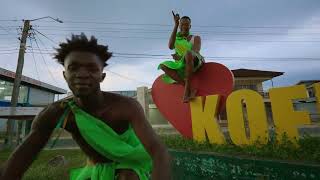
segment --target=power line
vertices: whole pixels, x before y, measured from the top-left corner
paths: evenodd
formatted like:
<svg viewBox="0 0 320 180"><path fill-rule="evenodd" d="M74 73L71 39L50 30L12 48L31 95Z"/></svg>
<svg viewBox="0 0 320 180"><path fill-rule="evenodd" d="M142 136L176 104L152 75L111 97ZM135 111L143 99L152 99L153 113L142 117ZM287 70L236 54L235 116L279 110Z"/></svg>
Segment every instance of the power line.
<svg viewBox="0 0 320 180"><path fill-rule="evenodd" d="M173 26L171 25L163 24L159 24L143 23L133 23L117 22L103 22L87 21L70 21L66 20L68 21L64 21L64 23L77 24L96 24L113 25L133 25L137 26L141 25L146 26Z"/></svg>
<svg viewBox="0 0 320 180"><path fill-rule="evenodd" d="M9 35L11 32L7 30L7 29L0 25L0 28L7 32Z"/></svg>
<svg viewBox="0 0 320 180"><path fill-rule="evenodd" d="M319 58L313 57L263 57L259 56L255 57L243 56L203 56L207 59L219 59L227 61L283 61L287 62L292 61L320 61L320 56ZM140 59L138 58L145 59L171 59L173 58L169 55L161 54L157 54L137 53L131 53L113 52L114 55L111 57L120 58L127 58ZM44 54L52 54L55 52L48 50L43 50L43 48L42 51L48 51L46 52L41 52ZM36 50L41 50L41 49L33 49ZM34 53L38 53L40 52L36 52Z"/></svg>
<svg viewBox="0 0 320 180"><path fill-rule="evenodd" d="M21 20L15 20L11 19L7 20L9 19L0 19L0 21L9 21L16 22Z"/></svg>
<svg viewBox="0 0 320 180"><path fill-rule="evenodd" d="M239 40L233 39L206 39L202 38L202 40L207 40L213 42L240 42L238 43L245 42L252 42L269 43L320 43L320 40L313 40L315 41L307 40L285 40L281 41L277 40L249 40L247 39L243 40L237 39ZM133 36L103 36L100 38L107 38L124 39L133 39L150 40L164 40L168 38L166 37L151 37ZM57 44L56 41L55 43Z"/></svg>
<svg viewBox="0 0 320 180"><path fill-rule="evenodd" d="M11 35L18 36L15 34L11 34L13 33L2 26L0 26L0 28L7 32L9 34L7 35ZM19 39L17 36L16 39Z"/></svg>
<svg viewBox="0 0 320 180"><path fill-rule="evenodd" d="M2 51L15 51L20 49L16 48L14 49L0 49L0 53Z"/></svg>
<svg viewBox="0 0 320 180"><path fill-rule="evenodd" d="M272 29L270 28L277 29L298 29L315 28L319 28L319 26L291 26L283 25L279 26L272 25L274 26L249 26L231 25L199 25L195 24L194 27L219 28L240 28L259 29ZM64 23L77 24L101 24L120 25L126 25L145 26L167 26L171 27L174 25L170 24L166 24L148 23L135 23L117 22L107 22L99 21L101 22L95 21L75 21L65 20Z"/></svg>
<svg viewBox="0 0 320 180"><path fill-rule="evenodd" d="M209 35L216 36L245 36L251 37L258 36L287 36L290 38L307 38L307 37L311 38L315 38L315 37L319 38L320 33L289 33L291 34L285 33L254 33L252 32L248 33L234 32L236 33L222 32L210 32L212 33L207 32L203 32L193 31L195 35L200 35L203 37L208 37ZM108 35L109 32L111 34L116 33L120 33L139 34L168 34L171 32L162 32L142 31L120 31L104 30L98 31L100 30L60 30L63 31L68 31L73 32L73 34L76 32L84 32L86 31L91 33L94 32L97 34ZM67 36L71 34L65 33L67 34L61 33L47 33L47 35L58 35ZM167 39L167 37L159 37L156 39ZM143 38L149 38L147 37L140 37ZM40 30L44 30L46 29L42 29Z"/></svg>
<svg viewBox="0 0 320 180"><path fill-rule="evenodd" d="M168 55L158 54L154 54L140 53L125 53L117 52L113 52L113 54L120 55L126 55L141 56L163 56L168 57Z"/></svg>
<svg viewBox="0 0 320 180"><path fill-rule="evenodd" d="M215 39L212 41L231 42L267 42L282 43L320 43L320 41L308 41L300 40L302 41L293 40L289 41L285 40L284 41L268 40L238 40L226 39L228 40L222 39Z"/></svg>
<svg viewBox="0 0 320 180"><path fill-rule="evenodd" d="M308 57L257 57L239 56L204 56L207 58L227 58L231 59L233 58L250 59L277 59L275 60L282 59L301 59L316 60L320 60L320 58ZM143 56L160 57L172 57L164 54L156 54L138 53L127 53L117 52L113 52L113 54L118 55L138 56Z"/></svg>
<svg viewBox="0 0 320 180"><path fill-rule="evenodd" d="M298 61L306 60L319 61L320 59L320 58L308 57L257 57L239 56L205 56L205 58L214 59L255 59L274 60L276 61L281 60L300 60ZM172 58L172 57L167 55L161 54L156 54L138 53L128 53L114 52L114 54L117 55L113 57L120 57L122 56L127 57L131 56L140 58L141 57L147 57L145 58L154 57L165 57Z"/></svg>
<svg viewBox="0 0 320 180"><path fill-rule="evenodd" d="M223 42L251 42L272 43L320 43L320 40L285 40L281 41L277 40L260 40L232 39L210 39L210 41ZM271 35L275 36L276 35L288 35L284 33L254 33L256 34L250 33L252 34L246 33L232 33L216 32L215 36L216 35L221 35L230 36L228 35L235 36L248 36ZM163 40L168 38L166 37L158 37L132 36L104 36L104 38L110 38L129 39L133 39L152 40ZM37 30L38 29L35 29L36 31L47 39L55 44L59 44L56 41L48 37L49 34L45 35ZM122 32L118 30L114 31L106 30L99 31L95 30L89 30L92 32L120 32ZM299 35L320 35L320 33L314 34L316 33L310 34L309 34L304 33ZM68 34L59 34L55 33L50 35L64 35L66 36ZM144 32L133 32L136 33L147 33L148 31ZM64 31L75 31L73 30L61 30ZM204 37L203 40L207 40ZM153 32L148 32L151 33L155 33ZM46 29L41 29L44 30Z"/></svg>
<svg viewBox="0 0 320 180"><path fill-rule="evenodd" d="M6 44L6 46L0 46L0 48L15 48L20 45L16 43L17 44Z"/></svg>
<svg viewBox="0 0 320 180"><path fill-rule="evenodd" d="M30 39L31 49L33 59L34 63L37 76L39 81L41 81L40 78L38 70L37 65L34 54L33 50L33 46L31 37L28 39ZM35 38L34 36L33 38Z"/></svg>
<svg viewBox="0 0 320 180"><path fill-rule="evenodd" d="M141 33L166 33L166 34L172 31L173 30L166 29L168 30L158 30L160 29L155 30L151 29L139 28L131 29L133 28L112 28L114 27L109 28L105 28L97 27L93 28L83 27L59 27L52 29L40 28L44 26L39 26L41 27L37 29L39 30L50 31L80 31L101 32L111 32L109 33L116 32L120 32ZM254 31L256 32L248 31L222 31L198 30L196 30L191 32L205 34L214 33L214 35L288 35L288 31L276 32L264 32ZM289 34L292 35L319 35L320 33L316 32L305 32L301 33L297 32L293 32ZM69 29L64 29L64 28L68 28Z"/></svg>
<svg viewBox="0 0 320 180"><path fill-rule="evenodd" d="M40 32L35 30L34 33L38 38L39 41L43 46L45 49L36 49L40 51L40 50L45 51L52 51L50 50L49 50L45 44L41 39L40 37L39 39L39 37L36 33L36 32L40 33ZM41 33L44 37L48 37L47 36ZM53 48L52 50L54 50Z"/></svg>
<svg viewBox="0 0 320 180"><path fill-rule="evenodd" d="M261 59L257 58L247 59L238 59L213 57L206 57L205 56L206 62L217 61L248 61L259 62L263 61L270 62L268 61L277 62L312 62L310 61L318 62L320 61L320 57L319 59L287 59L287 60L279 58L280 59ZM147 59L153 60L155 59L170 60L173 58L171 57L162 57L164 58L158 57L138 56L114 56L112 57L119 58L136 59Z"/></svg>
<svg viewBox="0 0 320 180"><path fill-rule="evenodd" d="M42 38L39 38L35 32L34 33L38 38L38 39L43 46L44 46L45 50L46 51L50 51L41 39ZM62 67L59 65L58 67L63 71ZM47 36L45 34L41 34L45 37ZM41 52L41 49L38 50ZM38 31L37 30L37 32L38 32ZM53 54L53 53L52 52L52 54Z"/></svg>
<svg viewBox="0 0 320 180"><path fill-rule="evenodd" d="M142 84L148 85L151 86L152 84L140 81L126 76L120 74L109 70L106 70L106 71L111 73L115 75L124 79L125 79L136 82Z"/></svg>
<svg viewBox="0 0 320 180"><path fill-rule="evenodd" d="M49 50L49 49L46 48L44 49L33 48L34 50L41 51L39 50L47 52L52 52L53 54L54 49ZM42 44L43 46L43 43Z"/></svg>
<svg viewBox="0 0 320 180"><path fill-rule="evenodd" d="M19 52L17 51L15 52L6 52L4 53L0 52L0 54L17 54Z"/></svg>
<svg viewBox="0 0 320 180"><path fill-rule="evenodd" d="M18 40L19 42L19 38L15 37L0 37L0 39L7 40Z"/></svg>
<svg viewBox="0 0 320 180"><path fill-rule="evenodd" d="M12 34L0 34L0 36L7 36ZM16 35L15 34L15 36L16 36Z"/></svg>
<svg viewBox="0 0 320 180"><path fill-rule="evenodd" d="M44 37L55 44L55 45L58 44L57 42L48 37L42 33L35 29L32 29L37 32Z"/></svg>
<svg viewBox="0 0 320 180"><path fill-rule="evenodd" d="M37 42L37 39L36 38L34 39L37 46L40 51L41 56L43 61L44 62L47 69L51 77L56 84L58 84L53 75L46 62L42 52L40 49L40 48ZM38 40L39 38L35 32L35 36L37 36Z"/></svg>
<svg viewBox="0 0 320 180"><path fill-rule="evenodd" d="M73 27L67 26L69 27L57 26L37 26L39 31L40 30L44 30L65 31L73 31L77 30L81 31L100 32L109 32L136 31L140 33L167 33L172 31L172 29L156 29L136 28L124 28L104 27L93 27L91 28L86 26L82 27ZM284 34L288 34L288 31L281 31L277 33L275 32L271 32L249 31L234 31L218 30L220 31L214 30L209 30L205 29L207 30L192 30L192 32L203 33L213 33L217 34L226 33L236 34L243 33L255 34L257 33L265 35ZM316 32L305 32L301 33L297 32L292 32L289 34L297 34L304 35L308 34L317 35L320 33ZM45 27L44 29L42 28Z"/></svg>

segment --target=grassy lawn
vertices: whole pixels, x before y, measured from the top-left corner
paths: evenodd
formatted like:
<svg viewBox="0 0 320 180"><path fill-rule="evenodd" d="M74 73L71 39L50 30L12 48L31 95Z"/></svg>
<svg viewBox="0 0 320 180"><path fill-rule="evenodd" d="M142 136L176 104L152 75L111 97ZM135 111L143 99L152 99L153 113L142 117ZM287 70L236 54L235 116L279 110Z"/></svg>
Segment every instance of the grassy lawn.
<svg viewBox="0 0 320 180"><path fill-rule="evenodd" d="M23 180L61 180L68 179L69 177L68 173L70 169L80 167L84 165L85 165L86 159L85 155L79 150L45 150L40 153L38 157L33 163L29 170L28 170L24 176ZM46 164L50 159L56 156L57 155L63 155L66 159L68 163L65 167L50 167ZM9 151L3 151L1 152L0 153L0 164L5 161L8 157L10 153Z"/></svg>
<svg viewBox="0 0 320 180"><path fill-rule="evenodd" d="M262 144L257 141L254 145L237 146L232 144L223 144L223 145L204 143L199 143L189 139L184 138L178 135L175 136L162 136L162 139L167 146L172 149L192 151L193 152L212 152L219 153L227 155L256 158L262 159L266 159L283 160L295 162L301 162L309 164L320 164L320 137L305 137L298 140L294 143L285 136L283 136L281 142L275 139L271 139L267 144Z"/></svg>
<svg viewBox="0 0 320 180"><path fill-rule="evenodd" d="M168 147L172 149L192 151L213 152L229 155L237 156L261 158L264 159L276 159L297 162L303 162L309 164L320 164L320 138L307 137L298 141L294 144L284 137L281 142L274 140L265 145L261 144L258 141L255 145L241 146L241 147L229 144L222 145L218 145L206 143L199 143L182 137L177 135L178 136L161 136L162 139ZM86 159L85 155L79 150L43 150L22 179L24 180L52 180L56 179L59 180L68 179L68 173L70 169L80 167L85 165ZM67 161L67 166L52 168L47 165L47 161L57 155L63 155ZM0 154L0 164L6 160L11 152L3 150Z"/></svg>

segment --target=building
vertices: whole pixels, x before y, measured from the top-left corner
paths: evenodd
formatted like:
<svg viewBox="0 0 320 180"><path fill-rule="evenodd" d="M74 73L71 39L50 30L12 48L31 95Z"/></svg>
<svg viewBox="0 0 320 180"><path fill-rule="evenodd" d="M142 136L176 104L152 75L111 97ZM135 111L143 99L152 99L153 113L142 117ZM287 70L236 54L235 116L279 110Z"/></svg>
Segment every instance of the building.
<svg viewBox="0 0 320 180"><path fill-rule="evenodd" d="M320 80L301 80L303 81L299 81L296 85L305 85L307 89L309 97L311 98L315 98L315 92L313 86L314 84L320 82Z"/></svg>
<svg viewBox="0 0 320 180"><path fill-rule="evenodd" d="M22 78L19 95L18 102L18 106L25 107L43 107L53 102L56 95L65 94L67 93L67 90L33 79L22 75ZM1 68L0 69L0 107L11 107L11 97L12 93L15 74L14 72ZM6 132L6 125L7 119L2 118L0 121L0 133ZM31 121L25 125L30 128Z"/></svg>
<svg viewBox="0 0 320 180"><path fill-rule="evenodd" d="M234 91L241 89L248 89L253 90L259 93L264 99L266 111L267 118L269 125L273 126L271 107L268 91L267 93L263 88L263 83L270 80L273 85L273 78L280 76L284 74L283 72L270 71L266 71L250 69L236 69L231 71L234 75L235 81L233 92ZM226 127L227 125L227 121L226 112L225 112L221 114L219 118L219 122L221 123L222 127Z"/></svg>
<svg viewBox="0 0 320 180"><path fill-rule="evenodd" d="M135 98L137 95L137 91L135 90L128 90L126 91L107 91L109 92L122 95L125 96Z"/></svg>
<svg viewBox="0 0 320 180"><path fill-rule="evenodd" d="M315 124L320 125L320 116L319 111L320 113L320 107L317 107L317 100L315 96L316 93L314 88L314 84L320 82L320 80L301 80L303 81L299 81L296 85L305 85L307 89L309 97L310 98L306 99L301 100L301 99L294 101L294 108L297 110L301 111L305 111L310 112L310 117L313 124ZM320 129L319 127L317 132L320 136Z"/></svg>
<svg viewBox="0 0 320 180"><path fill-rule="evenodd" d="M231 71L234 75L235 81L234 90L245 89L250 89L259 92L263 97L268 98L268 94L263 90L263 82L270 80L271 82L273 78L280 76L284 74L283 72L267 71L248 69L236 69Z"/></svg>

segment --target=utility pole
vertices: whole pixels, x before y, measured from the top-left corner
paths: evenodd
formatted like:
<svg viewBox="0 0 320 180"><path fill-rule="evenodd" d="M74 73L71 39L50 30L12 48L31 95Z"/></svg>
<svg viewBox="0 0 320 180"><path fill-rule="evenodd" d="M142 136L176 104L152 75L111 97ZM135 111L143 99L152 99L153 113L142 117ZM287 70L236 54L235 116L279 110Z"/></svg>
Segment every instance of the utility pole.
<svg viewBox="0 0 320 180"><path fill-rule="evenodd" d="M24 20L24 25L21 38L20 41L20 45L18 58L18 62L15 75L14 82L11 99L11 106L10 115L12 116L14 115L16 111L16 107L18 103L19 93L22 75L22 73L24 62L24 56L26 48L26 42L29 32L31 28L30 22L33 21L49 18L57 22L62 23L63 23L61 20L52 18L53 17L47 16L39 18L35 19L29 20ZM15 121L14 120L9 118L7 122L7 130L5 146L8 148L13 148L14 146L13 142ZM20 130L18 130L17 135L17 145L19 144L20 136Z"/></svg>
<svg viewBox="0 0 320 180"><path fill-rule="evenodd" d="M26 48L26 42L30 28L30 20L24 20L24 25L21 38L20 41L20 46L19 50L18 61L15 75L13 88L12 92L11 103L11 107L10 114L11 116L15 114L17 104L18 104L19 93L22 75L23 68L24 64L24 56ZM8 148L12 148L14 144L13 143L14 131L15 121L12 119L8 119L7 124L7 140L6 145Z"/></svg>

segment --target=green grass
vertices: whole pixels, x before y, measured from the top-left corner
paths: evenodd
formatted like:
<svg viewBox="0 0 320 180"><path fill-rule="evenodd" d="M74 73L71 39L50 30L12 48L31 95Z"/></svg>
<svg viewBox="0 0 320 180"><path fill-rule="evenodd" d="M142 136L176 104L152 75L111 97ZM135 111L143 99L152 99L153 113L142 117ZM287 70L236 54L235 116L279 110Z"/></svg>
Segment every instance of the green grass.
<svg viewBox="0 0 320 180"><path fill-rule="evenodd" d="M199 143L189 139L186 139L178 135L174 136L161 136L162 139L168 147L172 149L183 150L195 152L199 151L204 152L213 152L228 155L247 157L252 157L266 159L276 159L290 161L297 161L309 164L311 163L320 164L320 138L310 137L306 137L293 143L285 136L283 136L282 140L278 141L274 139L267 144L262 144L257 141L254 145L241 146L237 146L230 144L221 145L205 143ZM68 173L70 169L80 167L84 165L86 161L85 155L79 150L46 150L41 152L30 168L24 176L23 180L59 180L68 179ZM56 155L63 155L69 161L65 167L56 168L52 168L47 165L47 162ZM11 152L8 151L0 151L0 164L6 160Z"/></svg>
<svg viewBox="0 0 320 180"><path fill-rule="evenodd" d="M46 150L42 151L29 169L25 174L22 180L60 180L69 179L69 177L68 173L70 169L80 167L84 165L85 165L86 159L85 155L80 151L82 150ZM52 158L56 156L57 155L62 155L66 158L67 162L68 162L66 166L62 167L51 167L47 165L47 162ZM10 153L9 151L3 151L1 152L0 153L0 163L5 161L8 157Z"/></svg>
<svg viewBox="0 0 320 180"><path fill-rule="evenodd" d="M246 157L251 157L265 159L274 159L300 162L320 164L320 137L311 137L307 136L298 140L294 142L290 141L285 135L282 136L282 140L280 141L273 139L266 144L262 144L258 141L252 145L237 146L233 144L225 144L221 145L215 144L211 144L207 142L201 143L188 139L184 138L179 135L174 136L163 136L162 138L168 148L180 150L186 150L195 152L199 151L204 152L212 152L230 155Z"/></svg>

